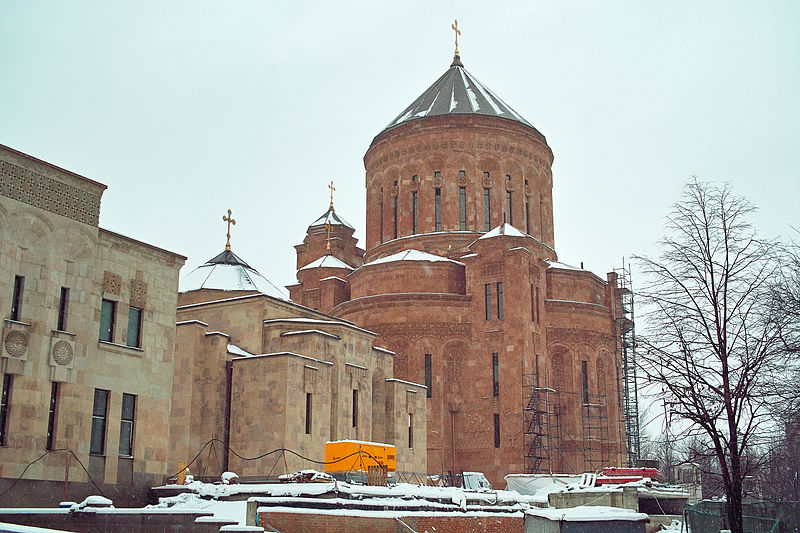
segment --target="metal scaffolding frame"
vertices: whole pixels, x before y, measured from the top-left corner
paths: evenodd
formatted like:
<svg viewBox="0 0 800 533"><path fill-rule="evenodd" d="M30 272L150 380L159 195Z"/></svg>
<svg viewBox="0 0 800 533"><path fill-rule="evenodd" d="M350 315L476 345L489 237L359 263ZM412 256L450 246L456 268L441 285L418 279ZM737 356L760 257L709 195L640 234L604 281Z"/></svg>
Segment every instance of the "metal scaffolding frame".
<svg viewBox="0 0 800 533"><path fill-rule="evenodd" d="M525 455L524 459L525 473L536 473L559 472L563 470L564 461L561 446L561 416L557 390L537 386L535 374L523 374L523 423Z"/></svg>
<svg viewBox="0 0 800 533"><path fill-rule="evenodd" d="M605 403L605 398L599 395L588 395L587 402L582 402L582 425L584 472L596 471L609 466L609 431L607 405Z"/></svg>
<svg viewBox="0 0 800 533"><path fill-rule="evenodd" d="M640 441L638 407L638 395L635 330L634 323L634 295L631 280L631 273L630 266L626 264L623 258L623 267L614 270L618 276L615 302L617 307L615 313L619 343L622 376L621 383L623 390L623 419L626 431L627 445L627 461L629 467L635 467L640 453Z"/></svg>

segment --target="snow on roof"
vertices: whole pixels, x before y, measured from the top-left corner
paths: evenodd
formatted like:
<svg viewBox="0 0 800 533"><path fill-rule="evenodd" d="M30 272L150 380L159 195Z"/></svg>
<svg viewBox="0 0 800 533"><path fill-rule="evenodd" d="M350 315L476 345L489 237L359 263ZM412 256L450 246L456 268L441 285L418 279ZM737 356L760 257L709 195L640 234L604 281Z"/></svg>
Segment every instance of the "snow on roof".
<svg viewBox="0 0 800 533"><path fill-rule="evenodd" d="M463 266L464 266L464 263L440 256L414 249L409 249L381 258L377 259L365 264L364 266L368 266L399 261L416 261L439 262L448 262Z"/></svg>
<svg viewBox="0 0 800 533"><path fill-rule="evenodd" d="M347 443L352 443L366 445L372 445L386 447L395 448L395 445L391 444L370 441L366 441L349 439L344 439L342 440L330 441L326 441L326 444Z"/></svg>
<svg viewBox="0 0 800 533"><path fill-rule="evenodd" d="M345 263L341 260L332 255L325 255L298 269L298 270L302 270L320 267L335 268L344 268L350 270L355 270L351 266Z"/></svg>
<svg viewBox="0 0 800 533"><path fill-rule="evenodd" d="M460 62L453 63L449 69L383 129L385 130L405 122L430 116L455 114L476 114L500 117L518 122L532 127L530 123L521 116L467 71Z"/></svg>
<svg viewBox="0 0 800 533"><path fill-rule="evenodd" d="M548 268L555 268L569 270L584 271L584 269L575 266L560 262L552 260L548 260L544 260L549 264Z"/></svg>
<svg viewBox="0 0 800 533"><path fill-rule="evenodd" d="M478 238L478 240L501 236L501 235L519 237L526 237L527 235L522 231L507 223L503 223Z"/></svg>
<svg viewBox="0 0 800 533"><path fill-rule="evenodd" d="M230 354L242 356L249 356L254 355L242 349L235 345L234 344L228 343L227 348L227 352Z"/></svg>
<svg viewBox="0 0 800 533"><path fill-rule="evenodd" d="M408 381L396 378L388 378L384 380L387 382L399 383L407 385L411 385L419 387L427 390L427 386L421 384Z"/></svg>
<svg viewBox="0 0 800 533"><path fill-rule="evenodd" d="M592 506L587 505L570 508L556 509L555 508L537 509L533 509L526 511L527 515L535 516L557 521L565 521L569 522L586 521L598 522L607 521L648 521L649 518L647 514L637 512L633 510L614 507L602 506Z"/></svg>
<svg viewBox="0 0 800 533"><path fill-rule="evenodd" d="M230 335L226 333L219 331L211 331L209 332L205 332L204 336L218 335L230 338Z"/></svg>
<svg viewBox="0 0 800 533"><path fill-rule="evenodd" d="M355 229L349 224L343 218L336 213L332 205L331 205L327 211L316 220L310 224L309 228L320 226L325 226L329 221L331 225L339 225L344 226L351 229Z"/></svg>
<svg viewBox="0 0 800 533"><path fill-rule="evenodd" d="M329 337L339 340L341 338L336 335L316 329L311 329L307 330L301 330L284 332L279 335L283 337L296 335L311 334L318 334Z"/></svg>
<svg viewBox="0 0 800 533"><path fill-rule="evenodd" d="M340 320L328 320L295 317L291 318L285 318L269 319L263 320L263 324L286 322L306 323L313 324L325 324L345 326L371 335L376 335L376 333L370 331L356 326L351 322Z"/></svg>
<svg viewBox="0 0 800 533"><path fill-rule="evenodd" d="M180 325L197 324L208 328L208 324L199 320L193 319L192 320L180 321L176 322L176 326Z"/></svg>
<svg viewBox="0 0 800 533"><path fill-rule="evenodd" d="M373 348L372 349L377 351L393 355L397 355L395 354L397 353L392 351L381 347L373 346Z"/></svg>
<svg viewBox="0 0 800 533"><path fill-rule="evenodd" d="M277 298L288 301L287 295L258 272L250 267L241 264L207 263L196 268L180 280L179 287L179 292L186 292L203 289L231 291L256 291Z"/></svg>

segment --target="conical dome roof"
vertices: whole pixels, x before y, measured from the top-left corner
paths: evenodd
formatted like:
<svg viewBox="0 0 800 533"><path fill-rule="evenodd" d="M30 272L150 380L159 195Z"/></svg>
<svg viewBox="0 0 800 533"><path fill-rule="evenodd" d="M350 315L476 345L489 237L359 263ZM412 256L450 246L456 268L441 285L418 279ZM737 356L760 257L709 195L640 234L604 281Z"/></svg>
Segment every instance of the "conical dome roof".
<svg viewBox="0 0 800 533"><path fill-rule="evenodd" d="M332 204L327 211L316 220L309 225L309 229L316 227L325 226L329 221L332 226L340 225L350 229L354 229L351 225L335 212Z"/></svg>
<svg viewBox="0 0 800 533"><path fill-rule="evenodd" d="M413 120L431 116L453 114L476 114L503 118L518 122L533 128L531 124L481 83L463 67L459 57L455 56L454 60L449 69L401 113L385 127L383 131Z"/></svg>
<svg viewBox="0 0 800 533"><path fill-rule="evenodd" d="M185 292L203 289L230 291L254 291L284 300L289 299L281 290L230 250L226 250L195 269L179 280L179 292Z"/></svg>

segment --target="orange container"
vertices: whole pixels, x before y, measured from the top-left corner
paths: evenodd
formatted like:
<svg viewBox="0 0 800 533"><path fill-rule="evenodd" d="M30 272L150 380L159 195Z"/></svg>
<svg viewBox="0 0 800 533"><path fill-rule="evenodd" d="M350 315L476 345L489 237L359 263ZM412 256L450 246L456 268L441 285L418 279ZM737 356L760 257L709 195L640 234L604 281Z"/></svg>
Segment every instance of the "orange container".
<svg viewBox="0 0 800 533"><path fill-rule="evenodd" d="M325 444L325 469L327 473L336 472L359 471L367 472L369 466L380 464L386 466L388 471L392 472L396 471L396 450L394 445L364 441L348 440L330 441Z"/></svg>

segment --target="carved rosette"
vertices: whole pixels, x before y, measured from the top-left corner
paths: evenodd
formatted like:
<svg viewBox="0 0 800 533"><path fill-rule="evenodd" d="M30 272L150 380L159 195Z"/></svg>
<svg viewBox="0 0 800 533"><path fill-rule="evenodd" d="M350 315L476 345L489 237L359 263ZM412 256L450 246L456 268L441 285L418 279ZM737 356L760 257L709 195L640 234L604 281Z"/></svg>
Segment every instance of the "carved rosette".
<svg viewBox="0 0 800 533"><path fill-rule="evenodd" d="M23 331L12 330L7 333L3 342L5 353L9 356L15 358L22 358L26 353L28 345L28 337Z"/></svg>
<svg viewBox="0 0 800 533"><path fill-rule="evenodd" d="M51 351L52 358L55 363L60 366L67 366L72 363L74 356L74 350L70 343L64 340L55 341Z"/></svg>

